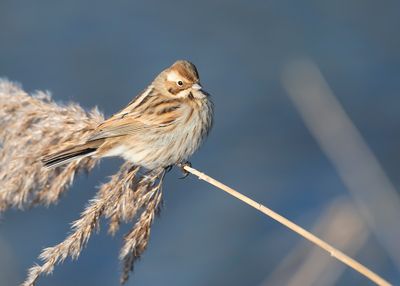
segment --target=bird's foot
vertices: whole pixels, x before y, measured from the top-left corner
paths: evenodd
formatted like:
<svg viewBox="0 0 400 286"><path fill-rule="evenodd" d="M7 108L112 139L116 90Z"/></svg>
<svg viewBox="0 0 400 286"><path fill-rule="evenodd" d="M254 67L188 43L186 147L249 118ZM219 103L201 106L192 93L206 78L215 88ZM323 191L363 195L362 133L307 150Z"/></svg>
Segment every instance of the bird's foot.
<svg viewBox="0 0 400 286"><path fill-rule="evenodd" d="M171 172L171 168L172 170L173 165L170 165L164 168L164 169L167 174L170 170Z"/></svg>
<svg viewBox="0 0 400 286"><path fill-rule="evenodd" d="M183 161L177 164L177 165L181 170L182 174L183 172L183 177L179 178L182 179L183 179L187 177L190 173L186 170L185 171L185 166L189 166L190 167L192 166L190 162L188 161Z"/></svg>

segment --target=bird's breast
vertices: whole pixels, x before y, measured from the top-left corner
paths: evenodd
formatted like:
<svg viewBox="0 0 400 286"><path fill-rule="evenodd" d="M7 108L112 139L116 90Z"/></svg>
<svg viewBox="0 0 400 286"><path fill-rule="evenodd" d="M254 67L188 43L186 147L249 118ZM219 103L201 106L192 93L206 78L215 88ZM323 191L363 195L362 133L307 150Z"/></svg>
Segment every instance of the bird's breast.
<svg viewBox="0 0 400 286"><path fill-rule="evenodd" d="M123 157L127 160L150 169L172 165L182 161L186 160L197 150L208 134L212 124L212 105L208 104L202 105L188 104L180 106L178 116L169 124L163 127L148 129L143 132L135 134L126 139L124 143L119 145L112 153L112 155L119 155ZM176 112L176 109L170 112Z"/></svg>

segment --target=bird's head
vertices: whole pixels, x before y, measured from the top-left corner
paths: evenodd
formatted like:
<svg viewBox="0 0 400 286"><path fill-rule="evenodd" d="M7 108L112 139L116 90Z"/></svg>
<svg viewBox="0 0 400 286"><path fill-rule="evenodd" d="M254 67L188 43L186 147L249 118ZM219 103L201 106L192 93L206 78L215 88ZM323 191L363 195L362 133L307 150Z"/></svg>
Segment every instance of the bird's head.
<svg viewBox="0 0 400 286"><path fill-rule="evenodd" d="M199 75L195 65L188 61L184 60L179 60L159 74L153 83L154 86L159 89L164 93L168 94L169 97L182 98L196 98L200 99L205 97L208 95L202 91L202 88L199 82Z"/></svg>

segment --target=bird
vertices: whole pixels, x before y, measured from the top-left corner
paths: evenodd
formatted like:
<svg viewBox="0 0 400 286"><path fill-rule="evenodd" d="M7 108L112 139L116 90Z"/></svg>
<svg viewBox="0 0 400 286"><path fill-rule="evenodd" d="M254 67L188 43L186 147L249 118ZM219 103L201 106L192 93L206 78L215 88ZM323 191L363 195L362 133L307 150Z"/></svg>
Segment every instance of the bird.
<svg viewBox="0 0 400 286"><path fill-rule="evenodd" d="M116 156L121 157L137 166L152 170L159 168L166 168L178 164L185 164L190 156L198 149L207 137L213 125L213 104L209 95L200 84L199 74L195 65L187 60L178 60L158 74L148 87L140 93L123 109L101 123L93 130L85 143L71 147L56 153L47 155L42 158L43 165L50 168L58 167L86 157L102 158Z"/></svg>

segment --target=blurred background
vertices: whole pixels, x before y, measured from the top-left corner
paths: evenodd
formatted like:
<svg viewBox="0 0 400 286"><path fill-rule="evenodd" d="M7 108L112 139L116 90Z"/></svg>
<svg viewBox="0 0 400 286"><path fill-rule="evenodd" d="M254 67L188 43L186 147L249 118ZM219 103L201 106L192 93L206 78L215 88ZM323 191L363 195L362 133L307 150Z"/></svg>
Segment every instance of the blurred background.
<svg viewBox="0 0 400 286"><path fill-rule="evenodd" d="M400 284L400 205L399 201L400 133L400 2L360 0L334 1L235 1L163 1L159 0L139 1L39 1L0 0L0 76L21 83L26 91L49 90L58 103L77 102L87 108L96 106L108 116L119 110L163 69L178 59L187 59L197 64L203 87L212 94L215 105L215 126L207 142L191 159L193 166L222 181L309 229L357 259L395 284ZM161 216L153 225L150 245L127 285L256 285L373 285L366 278L342 265L292 232L247 206L193 177L181 181L178 170L168 174L164 190L164 206ZM117 170L122 160L106 159L89 176L79 175L73 186L56 206L36 208L26 212L8 211L2 218L0 226L0 285L16 285L24 280L26 269L32 265L42 248L62 241L88 200L93 197L98 186ZM68 261L55 269L54 275L40 279L39 285L119 285L118 251L126 225L114 239L107 235L105 229L93 236L77 262Z"/></svg>

